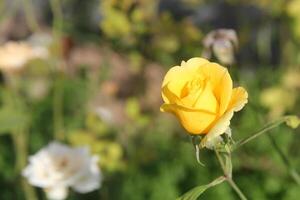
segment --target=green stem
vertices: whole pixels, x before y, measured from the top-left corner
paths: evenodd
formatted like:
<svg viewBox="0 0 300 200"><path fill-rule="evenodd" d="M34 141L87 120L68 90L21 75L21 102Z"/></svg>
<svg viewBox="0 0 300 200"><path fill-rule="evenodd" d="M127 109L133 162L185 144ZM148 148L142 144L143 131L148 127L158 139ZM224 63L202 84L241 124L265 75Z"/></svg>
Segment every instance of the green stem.
<svg viewBox="0 0 300 200"><path fill-rule="evenodd" d="M64 140L63 120L63 89L61 86L60 82L61 82L60 77L55 77L56 81L55 79L53 102L53 114L54 132L54 138L57 140Z"/></svg>
<svg viewBox="0 0 300 200"><path fill-rule="evenodd" d="M286 122L286 117L282 117L284 118L281 118L274 122L272 122L268 124L259 131L246 138L239 141L233 146L232 151L236 150L237 149L247 143L270 130L285 122Z"/></svg>
<svg viewBox="0 0 300 200"><path fill-rule="evenodd" d="M288 158L281 149L278 145L275 140L271 135L267 134L273 146L279 155L284 164L287 168L290 175L299 186L300 184L300 177L298 173L293 167L291 163Z"/></svg>
<svg viewBox="0 0 300 200"><path fill-rule="evenodd" d="M233 180L234 179L228 178L226 178L227 181L230 185L235 191L237 193L241 200L247 200L247 199L243 193L236 184Z"/></svg>
<svg viewBox="0 0 300 200"><path fill-rule="evenodd" d="M226 169L225 164L220 154L216 149L215 152L215 153L221 167L225 175L227 175L227 173Z"/></svg>
<svg viewBox="0 0 300 200"><path fill-rule="evenodd" d="M34 11L33 7L32 0L23 0L24 11L25 13L25 17L27 21L28 25L32 32L34 32L38 30L39 28L39 26L34 15Z"/></svg>
<svg viewBox="0 0 300 200"><path fill-rule="evenodd" d="M27 147L26 149L27 143L27 134L23 133L19 131L15 131L17 132L12 133L12 137L13 139L16 156L16 162L15 169L18 174L23 168L26 164L27 154Z"/></svg>
<svg viewBox="0 0 300 200"><path fill-rule="evenodd" d="M23 168L26 166L28 154L27 148L28 144L27 143L28 135L27 131L23 130L20 130L13 133L12 134L16 156L16 164L15 166L16 174L20 174ZM37 198L33 187L28 184L23 178L21 181L21 183L26 199L35 200L37 200Z"/></svg>
<svg viewBox="0 0 300 200"><path fill-rule="evenodd" d="M291 169L290 170L290 174L292 178L293 178L298 185L300 185L300 176L298 172L293 168Z"/></svg>
<svg viewBox="0 0 300 200"><path fill-rule="evenodd" d="M23 179L21 182L22 183L23 191L24 189L26 199L31 200L38 200L37 195L36 197L35 189L30 185L26 182L27 181Z"/></svg>
<svg viewBox="0 0 300 200"><path fill-rule="evenodd" d="M63 13L61 8L61 4L60 0L50 0L50 4L53 15L53 28L55 35L60 32L62 31L63 25Z"/></svg>
<svg viewBox="0 0 300 200"><path fill-rule="evenodd" d="M228 182L231 187L233 188L241 200L247 200L247 199L243 193L236 184L234 181L233 181L231 173L232 174L231 170L229 173L226 167L225 163L220 154L216 149L215 152L215 153L220 165L222 169L227 182Z"/></svg>
<svg viewBox="0 0 300 200"><path fill-rule="evenodd" d="M63 127L64 129L63 114L63 89L61 83L64 77L63 76L62 72L60 72L58 68L55 68L55 75L54 79L55 79L53 102L53 112L54 134L54 138L57 140L64 140L65 137ZM62 54L61 53L60 45L59 45L62 33L63 23L63 13L61 7L61 0L50 0L50 4L53 15L53 21L52 30L54 37L55 43L59 44L58 45L56 51L57 49L58 54L54 54L56 55L53 59L55 60L54 65L64 65L62 64L64 63L60 62Z"/></svg>
<svg viewBox="0 0 300 200"><path fill-rule="evenodd" d="M26 125L27 126L21 128L17 128L11 132L12 141L13 141L14 150L16 158L15 165L15 174L20 175L22 170L26 166L27 162L28 152L28 129L30 126L31 122L29 119ZM13 104L16 109L20 109L23 110L26 106L22 96L19 92L17 77L11 77L6 74L4 77L5 79L5 88L12 93L4 100L5 105L6 104ZM21 179L21 185L27 200L28 199L37 200L37 198L33 187L28 184L24 179Z"/></svg>

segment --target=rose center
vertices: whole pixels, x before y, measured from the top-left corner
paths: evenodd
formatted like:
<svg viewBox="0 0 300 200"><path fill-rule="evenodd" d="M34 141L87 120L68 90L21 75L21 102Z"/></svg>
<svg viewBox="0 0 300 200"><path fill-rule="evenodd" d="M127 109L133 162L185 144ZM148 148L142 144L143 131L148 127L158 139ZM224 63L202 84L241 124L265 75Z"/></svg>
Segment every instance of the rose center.
<svg viewBox="0 0 300 200"><path fill-rule="evenodd" d="M180 97L183 98L187 96L192 93L196 93L201 91L201 89L202 91L205 85L205 80L206 82L205 78L198 76L196 76L196 77L186 83L182 90Z"/></svg>

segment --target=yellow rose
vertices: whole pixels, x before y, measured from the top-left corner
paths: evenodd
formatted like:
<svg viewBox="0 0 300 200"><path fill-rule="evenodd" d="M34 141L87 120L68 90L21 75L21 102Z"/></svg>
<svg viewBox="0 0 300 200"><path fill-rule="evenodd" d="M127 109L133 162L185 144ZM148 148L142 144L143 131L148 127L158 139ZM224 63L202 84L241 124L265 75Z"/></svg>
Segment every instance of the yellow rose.
<svg viewBox="0 0 300 200"><path fill-rule="evenodd" d="M208 60L201 58L192 58L186 62L182 61L181 66L175 66L168 71L162 83L162 96L164 103L160 108L162 112L168 112L172 113L178 118L185 129L190 133L194 135L205 134L205 136L201 143L202 146L206 146L221 135L229 128L230 122L234 112L242 109L247 102L248 95L245 89L241 87L233 88L232 81L227 69L216 63L209 62Z"/></svg>

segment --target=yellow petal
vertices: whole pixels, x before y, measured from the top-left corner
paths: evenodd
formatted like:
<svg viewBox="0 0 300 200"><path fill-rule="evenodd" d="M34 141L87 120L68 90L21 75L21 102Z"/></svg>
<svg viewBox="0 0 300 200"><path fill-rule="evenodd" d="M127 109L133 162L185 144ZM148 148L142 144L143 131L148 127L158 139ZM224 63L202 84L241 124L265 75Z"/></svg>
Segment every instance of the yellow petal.
<svg viewBox="0 0 300 200"><path fill-rule="evenodd" d="M170 112L176 115L177 117L180 121L182 125L189 133L194 134L206 134L203 131L207 129L215 119L216 115L215 114L205 110L195 109L188 108L174 104L163 104L160 109L164 112Z"/></svg>
<svg viewBox="0 0 300 200"><path fill-rule="evenodd" d="M204 86L200 89L195 92L196 93L191 93L187 96L185 98L181 99L182 104L184 105L188 105L191 107L198 109L203 109L213 113L217 113L217 110L219 107L218 103L213 93L212 87L210 83L211 82L206 82Z"/></svg>
<svg viewBox="0 0 300 200"><path fill-rule="evenodd" d="M175 96L180 97L182 90L182 89L188 80L190 80L191 76L191 74L189 71L181 69L183 68L179 66L175 66L168 71L164 79L162 84L162 88L164 88L167 84L169 89ZM164 102L169 103L169 101L165 93L163 91L162 93L162 97L164 101Z"/></svg>
<svg viewBox="0 0 300 200"><path fill-rule="evenodd" d="M230 124L230 121L233 116L234 112L236 112L242 109L247 102L248 100L248 94L244 88L240 87L233 89L231 99L228 107L229 109L221 118L217 120L206 136L205 136L201 142L201 147L206 147L213 140L217 137L223 134L228 128Z"/></svg>
<svg viewBox="0 0 300 200"><path fill-rule="evenodd" d="M185 62L183 61L181 66L177 66L173 67L169 70L165 76L162 85L162 89L165 85L169 84L169 88L172 93L178 97L182 96L181 95L182 89L188 81L192 79L195 74L195 73L199 68L201 65L205 64L210 62L205 59L199 58L193 58ZM169 104L168 99L164 93L162 93L162 97L165 102Z"/></svg>
<svg viewBox="0 0 300 200"><path fill-rule="evenodd" d="M169 88L169 84L166 84L166 85L162 87L162 96L165 103L169 103L171 104L176 103L180 103L180 101L179 97L174 94Z"/></svg>
<svg viewBox="0 0 300 200"><path fill-rule="evenodd" d="M192 58L190 59L186 62L181 65L183 67L194 72L196 72L199 68L200 67L204 65L209 63L209 61L205 59L198 57L194 57L196 58Z"/></svg>
<svg viewBox="0 0 300 200"><path fill-rule="evenodd" d="M206 75L204 76L208 77L212 85L214 94L216 98L219 103L219 115L221 116L226 111L231 98L232 92L232 80L228 71L226 68L219 65L215 63L210 63L201 67L201 71Z"/></svg>
<svg viewBox="0 0 300 200"><path fill-rule="evenodd" d="M248 94L246 90L242 87L238 87L233 89L231 99L228 108L229 110L232 109L235 111L237 111L241 110L248 101Z"/></svg>
<svg viewBox="0 0 300 200"><path fill-rule="evenodd" d="M215 113L213 113L207 110L203 109L198 109L187 107L182 105L174 104L170 104L164 103L160 108L161 111L164 112L174 112L174 110L179 109L180 109L187 112L203 112L211 115L215 115Z"/></svg>
<svg viewBox="0 0 300 200"><path fill-rule="evenodd" d="M192 112L192 111L197 112L207 112L211 114L216 115L217 105L216 100L213 99L213 96L210 96L211 100L211 106L207 106L205 99L210 95L208 90L206 93L209 93L207 94L203 94L203 98L202 96L201 99L198 99L194 98L191 100L185 99L180 99L169 90L168 85L167 85L162 88L163 95L164 93L167 99L167 102L161 106L160 110L163 112L169 112L162 108L170 105L173 108L177 107L184 110ZM203 105L204 106L198 106L195 104L201 104L198 102L204 102ZM185 104L189 102L186 101L191 101L191 103L189 104ZM213 108L211 109L207 109L211 107Z"/></svg>
<svg viewBox="0 0 300 200"><path fill-rule="evenodd" d="M200 145L203 147L209 146L210 143L216 138L224 133L228 128L230 124L230 121L233 116L234 111L233 109L228 111L215 123L215 124L206 135L202 140Z"/></svg>

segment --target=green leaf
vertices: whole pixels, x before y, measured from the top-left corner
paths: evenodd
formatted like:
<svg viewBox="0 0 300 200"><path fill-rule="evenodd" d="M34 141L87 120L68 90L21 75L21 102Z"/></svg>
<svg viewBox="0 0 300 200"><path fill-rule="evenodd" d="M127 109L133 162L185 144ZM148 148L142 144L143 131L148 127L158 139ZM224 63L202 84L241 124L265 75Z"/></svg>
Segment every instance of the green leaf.
<svg viewBox="0 0 300 200"><path fill-rule="evenodd" d="M210 183L206 185L204 185L198 186L192 189L180 197L175 200L196 200L203 192L209 188L217 185L221 183L225 180L225 177L223 176L221 176Z"/></svg>

